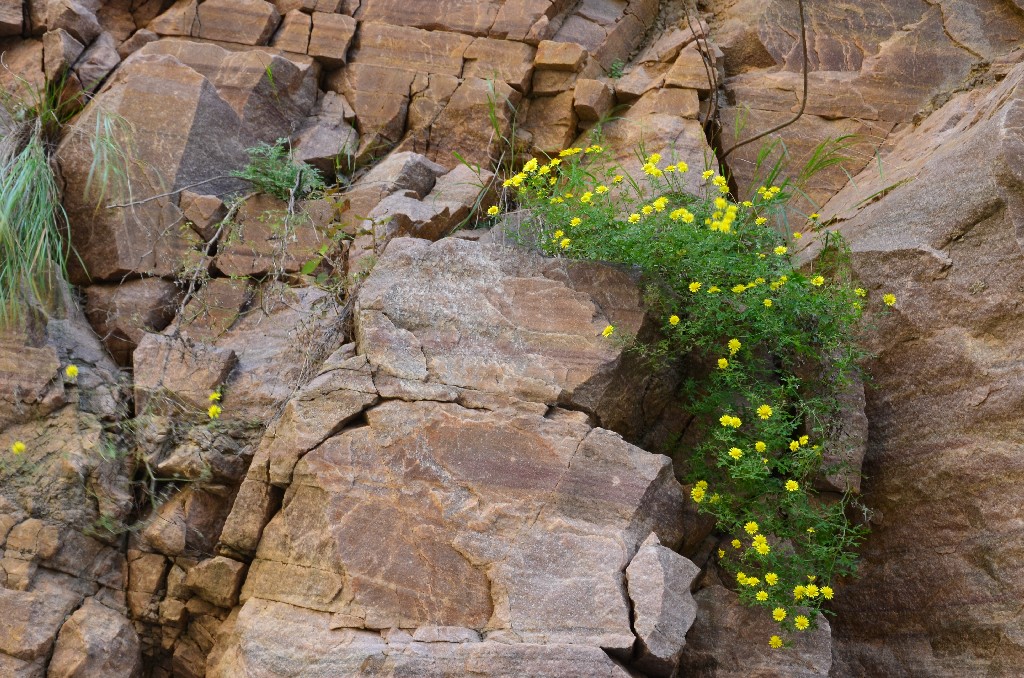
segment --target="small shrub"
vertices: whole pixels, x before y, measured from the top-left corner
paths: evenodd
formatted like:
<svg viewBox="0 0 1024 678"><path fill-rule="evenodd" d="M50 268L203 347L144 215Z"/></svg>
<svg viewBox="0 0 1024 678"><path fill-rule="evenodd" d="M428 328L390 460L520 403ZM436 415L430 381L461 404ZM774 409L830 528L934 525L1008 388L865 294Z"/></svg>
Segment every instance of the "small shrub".
<svg viewBox="0 0 1024 678"><path fill-rule="evenodd" d="M621 60L615 60L609 65L608 76L613 79L618 79L622 77L624 73L625 63Z"/></svg>
<svg viewBox="0 0 1024 678"><path fill-rule="evenodd" d="M293 197L297 199L304 197L315 191L323 191L325 187L324 179L318 170L307 164L294 160L287 139L278 139L274 145L263 143L247 149L249 164L241 170L233 171L230 175L251 182L256 190L286 201Z"/></svg>
<svg viewBox="0 0 1024 678"><path fill-rule="evenodd" d="M699 188L694 195L683 184L690 171L684 162L665 164L657 153L643 158L643 182L613 169L600 169L603 149L595 144L585 149L573 148L544 164L532 160L504 183L535 216L532 237L549 255L614 262L640 268L649 282L648 302L662 321L663 341L633 348L652 358L685 357L689 374L681 394L700 435L689 460L691 499L701 511L715 517L727 547L717 552L719 564L735 578L737 591L745 603L766 608L786 636L813 627L816 615L833 596L832 579L855 572L855 548L867 530L846 518L852 494L831 501L813 490L814 481L823 471L823 454L836 444L838 397L865 356L856 341L867 292L850 284L844 243L832 234L824 238L826 256L818 258L815 271L796 270L788 253L802 233L781 234L769 224L781 215L790 193L788 185L760 187L754 199L738 203L730 199L726 180L709 169L693 179ZM780 648L788 642L774 635L769 645ZM603 335L614 341L619 333L610 325ZM891 305L896 299L886 294L879 304ZM817 215L810 216L806 228L815 229Z"/></svg>

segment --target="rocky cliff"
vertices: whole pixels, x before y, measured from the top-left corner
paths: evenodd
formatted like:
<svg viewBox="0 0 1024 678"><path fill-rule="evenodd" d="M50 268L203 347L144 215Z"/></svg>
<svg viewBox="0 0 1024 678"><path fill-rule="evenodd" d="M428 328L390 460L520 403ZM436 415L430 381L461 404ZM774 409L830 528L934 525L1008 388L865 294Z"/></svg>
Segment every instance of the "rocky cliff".
<svg viewBox="0 0 1024 678"><path fill-rule="evenodd" d="M0 674L26 677L147 676L1016 676L1024 665L1021 401L1024 393L1019 344L1024 190L1024 6L1011 0L806 2L808 96L802 117L774 135L797 169L824 138L850 135L845 160L816 175L792 209L847 237L854 275L867 290L895 290L901 302L868 333L871 381L849 404L865 460L861 494L872 533L864 545L861 576L836 587L832 618L782 652L767 647L770 623L740 605L710 558L718 539L685 501L667 442L685 438L674 369L654 370L600 334L608 324L645 338L656 333L635 274L612 266L542 257L515 239L515 215L489 230L471 228L487 207L503 200L500 171L519 159L557 152L598 130L613 159L637 170L636 146L730 174L740 200L754 191L758 144L720 152L801 110L803 62L796 0L683 2L648 0L202 0L0 0L0 82L15 97L46 86L89 99L55 148L73 246L68 272L77 289L0 341ZM247 149L282 138L337 186L315 201L259 195L231 173L247 164ZM131 162L102 206L94 200L90 130L110 119ZM820 248L820 232L797 254L808 262Z"/></svg>

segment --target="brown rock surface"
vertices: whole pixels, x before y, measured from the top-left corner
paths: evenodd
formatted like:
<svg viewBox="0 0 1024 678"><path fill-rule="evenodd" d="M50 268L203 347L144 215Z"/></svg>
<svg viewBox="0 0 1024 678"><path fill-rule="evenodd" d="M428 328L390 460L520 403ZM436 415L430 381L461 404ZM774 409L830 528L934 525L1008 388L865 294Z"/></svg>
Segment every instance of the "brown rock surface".
<svg viewBox="0 0 1024 678"><path fill-rule="evenodd" d="M48 678L90 678L94 676L102 676L112 678L136 678L142 674L142 661L138 636L131 624L124 616L91 599L87 599L85 603L64 623L58 635L47 673Z"/></svg>
<svg viewBox="0 0 1024 678"><path fill-rule="evenodd" d="M337 66L346 63L349 45L356 30L356 21L350 17L344 15L321 12L312 12L312 31L309 38L307 53L328 66Z"/></svg>
<svg viewBox="0 0 1024 678"><path fill-rule="evenodd" d="M0 4L0 38L11 36L17 36L21 34L23 25L23 3L12 0L3 0Z"/></svg>
<svg viewBox="0 0 1024 678"><path fill-rule="evenodd" d="M280 15L274 5L263 0L206 0L198 5L198 37L211 40L239 43L247 45L263 45L267 43L280 22Z"/></svg>
<svg viewBox="0 0 1024 678"><path fill-rule="evenodd" d="M122 366L130 364L132 352L145 333L163 330L176 314L179 289L174 283L157 278L150 278L126 282L116 285L97 285L87 288L86 315L97 334L104 342L114 359Z"/></svg>

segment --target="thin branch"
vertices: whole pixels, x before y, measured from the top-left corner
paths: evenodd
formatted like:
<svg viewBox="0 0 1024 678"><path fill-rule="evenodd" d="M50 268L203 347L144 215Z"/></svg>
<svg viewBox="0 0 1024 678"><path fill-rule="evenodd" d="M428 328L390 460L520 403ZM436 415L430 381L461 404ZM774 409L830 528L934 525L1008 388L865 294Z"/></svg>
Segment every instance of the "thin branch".
<svg viewBox="0 0 1024 678"><path fill-rule="evenodd" d="M223 179L227 179L236 178L229 175L219 175L214 177L190 184L175 190L165 193L156 195L143 199L120 204L108 204L105 208L122 208L140 205L160 198L172 196L195 187Z"/></svg>
<svg viewBox="0 0 1024 678"><path fill-rule="evenodd" d="M728 157L734 150L782 129L796 122L804 113L808 97L808 57L804 8L803 0L798 0L803 62L802 68L803 84L803 94L800 109L793 118L734 145L723 154L722 160Z"/></svg>

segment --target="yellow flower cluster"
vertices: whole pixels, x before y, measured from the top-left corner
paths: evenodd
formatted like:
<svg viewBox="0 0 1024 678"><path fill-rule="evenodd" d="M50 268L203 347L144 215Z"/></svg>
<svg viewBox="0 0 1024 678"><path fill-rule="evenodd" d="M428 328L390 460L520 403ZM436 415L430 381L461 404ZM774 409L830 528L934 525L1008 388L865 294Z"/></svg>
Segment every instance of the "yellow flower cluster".
<svg viewBox="0 0 1024 678"><path fill-rule="evenodd" d="M738 428L742 425L742 421L737 417L729 415L723 415L719 420L722 426L725 427Z"/></svg>
<svg viewBox="0 0 1024 678"><path fill-rule="evenodd" d="M707 482L703 480L697 482L691 492L691 497L696 503L700 503L704 500L708 486Z"/></svg>
<svg viewBox="0 0 1024 678"><path fill-rule="evenodd" d="M24 442L18 440L13 443L11 447L11 451L15 456L23 454L26 450L26 446Z"/></svg>

